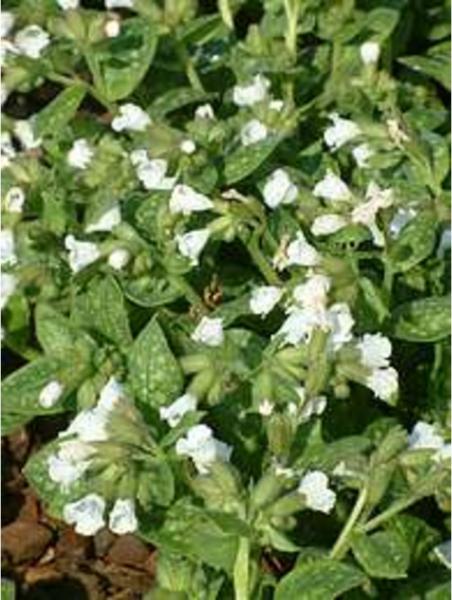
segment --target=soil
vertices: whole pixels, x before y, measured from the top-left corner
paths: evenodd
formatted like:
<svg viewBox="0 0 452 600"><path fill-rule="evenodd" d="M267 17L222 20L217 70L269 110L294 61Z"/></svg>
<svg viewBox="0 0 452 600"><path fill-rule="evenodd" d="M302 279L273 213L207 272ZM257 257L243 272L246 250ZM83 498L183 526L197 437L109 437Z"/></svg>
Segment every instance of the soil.
<svg viewBox="0 0 452 600"><path fill-rule="evenodd" d="M62 428L57 418L37 420L29 426L2 440L2 577L16 581L17 600L60 600L65 597L69 600L139 600L152 587L155 567L155 550L133 535L115 536L106 528L91 538L80 536L72 528L48 515L23 476L21 470L28 457Z"/></svg>

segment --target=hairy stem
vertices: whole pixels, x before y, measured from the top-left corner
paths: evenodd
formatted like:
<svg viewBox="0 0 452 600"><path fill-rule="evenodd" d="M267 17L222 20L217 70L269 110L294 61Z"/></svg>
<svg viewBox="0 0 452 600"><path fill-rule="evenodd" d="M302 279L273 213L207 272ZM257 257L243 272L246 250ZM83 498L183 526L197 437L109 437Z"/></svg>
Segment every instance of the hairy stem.
<svg viewBox="0 0 452 600"><path fill-rule="evenodd" d="M331 551L330 556L333 559L339 559L344 556L348 549L350 536L356 523L360 516L365 504L367 496L367 488L365 485L361 490L356 501L353 509L338 538Z"/></svg>

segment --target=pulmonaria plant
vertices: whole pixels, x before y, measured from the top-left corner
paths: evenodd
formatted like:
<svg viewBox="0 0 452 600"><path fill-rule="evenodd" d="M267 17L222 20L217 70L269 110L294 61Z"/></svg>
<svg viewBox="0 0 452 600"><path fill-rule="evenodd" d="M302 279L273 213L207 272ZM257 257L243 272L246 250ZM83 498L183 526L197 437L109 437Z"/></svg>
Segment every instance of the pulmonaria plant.
<svg viewBox="0 0 452 600"><path fill-rule="evenodd" d="M41 2L36 12L29 1L7 2L1 18L3 127L1 137L2 196L0 233L2 340L5 362L2 390L2 432L6 435L59 412L67 419L54 439L30 457L23 471L51 516L89 537L107 529L118 535L134 533L158 548L156 583L148 598L274 600L353 598L442 598L448 595L450 431L449 423L450 299L449 151L447 140L448 45L442 3L285 1L211 3L127 0Z"/></svg>

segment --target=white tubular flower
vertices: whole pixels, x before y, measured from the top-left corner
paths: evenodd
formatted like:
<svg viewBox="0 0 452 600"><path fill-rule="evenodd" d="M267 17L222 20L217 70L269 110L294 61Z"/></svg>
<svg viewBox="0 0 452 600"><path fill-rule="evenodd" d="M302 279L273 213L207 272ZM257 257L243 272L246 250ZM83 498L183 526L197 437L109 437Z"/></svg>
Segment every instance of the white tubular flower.
<svg viewBox="0 0 452 600"><path fill-rule="evenodd" d="M330 329L330 340L333 350L336 351L342 347L346 343L351 341L353 337L352 330L355 322L352 315L348 304L344 303L336 303L327 309L327 319Z"/></svg>
<svg viewBox="0 0 452 600"><path fill-rule="evenodd" d="M313 190L313 195L327 200L336 201L345 201L351 199L351 193L348 187L343 180L339 177L330 169L328 169L323 179L316 184Z"/></svg>
<svg viewBox="0 0 452 600"><path fill-rule="evenodd" d="M171 428L173 428L179 424L185 414L196 410L197 400L195 396L189 393L186 393L178 398L170 405L159 409L160 418L168 423Z"/></svg>
<svg viewBox="0 0 452 600"><path fill-rule="evenodd" d="M374 65L378 62L380 55L381 49L379 43L374 41L369 41L364 43L360 47L360 54L362 62L366 65Z"/></svg>
<svg viewBox="0 0 452 600"><path fill-rule="evenodd" d="M220 318L210 318L205 316L201 320L192 334L191 339L196 342L204 344L213 347L219 346L224 342L223 320Z"/></svg>
<svg viewBox="0 0 452 600"><path fill-rule="evenodd" d="M196 150L196 145L194 141L190 139L186 139L188 140L183 140L180 145L180 150L184 153L188 155L189 155L193 154Z"/></svg>
<svg viewBox="0 0 452 600"><path fill-rule="evenodd" d="M379 333L375 334L364 334L364 335L357 345L358 348L361 353L361 361L363 365L371 369L385 368L389 366L389 359L391 355L392 349L391 343L389 339Z"/></svg>
<svg viewBox="0 0 452 600"><path fill-rule="evenodd" d="M213 120L215 117L214 111L212 107L209 103L197 107L197 108L195 112L195 117L199 119Z"/></svg>
<svg viewBox="0 0 452 600"><path fill-rule="evenodd" d="M105 0L105 7L109 10L119 8L125 8L132 9L134 6L134 0Z"/></svg>
<svg viewBox="0 0 452 600"><path fill-rule="evenodd" d="M374 154L373 150L369 146L368 144L364 143L356 147L352 150L352 154L358 167L361 168L368 168L368 161Z"/></svg>
<svg viewBox="0 0 452 600"><path fill-rule="evenodd" d="M165 177L168 169L168 162L164 159L149 159L146 150L136 150L131 153L130 158L132 163L135 167L137 176L147 190L169 190L173 188L176 182L176 178Z"/></svg>
<svg viewBox="0 0 452 600"><path fill-rule="evenodd" d="M393 192L391 188L384 189L379 187L379 185L372 181L368 185L366 192L366 199L374 203L377 209L384 209L390 207L393 203Z"/></svg>
<svg viewBox="0 0 452 600"><path fill-rule="evenodd" d="M258 409L261 416L266 417L270 416L273 412L274 408L274 404L268 399L264 399L259 405Z"/></svg>
<svg viewBox="0 0 452 600"><path fill-rule="evenodd" d="M151 122L149 115L142 109L138 106L132 103L127 103L119 107L119 115L115 116L111 124L113 131L120 132L125 130L136 131L144 131Z"/></svg>
<svg viewBox="0 0 452 600"><path fill-rule="evenodd" d="M68 259L71 270L75 273L77 273L100 258L100 252L96 244L91 242L79 241L72 235L67 235L65 239L65 248L69 251L69 255Z"/></svg>
<svg viewBox="0 0 452 600"><path fill-rule="evenodd" d="M20 143L25 150L31 150L40 147L42 140L41 138L37 138L35 137L32 125L29 120L19 120L15 122L14 129L14 134L18 139Z"/></svg>
<svg viewBox="0 0 452 600"><path fill-rule="evenodd" d="M330 235L342 229L348 225L348 221L342 216L337 214L332 213L330 214L321 215L315 218L311 226L311 232L316 236L325 236Z"/></svg>
<svg viewBox="0 0 452 600"><path fill-rule="evenodd" d="M96 408L87 409L80 412L77 415L66 430L60 435L63 437L70 434L74 434L77 435L79 440L85 442L92 442L107 441L109 437L107 427L109 416L108 411L103 410L99 410Z"/></svg>
<svg viewBox="0 0 452 600"><path fill-rule="evenodd" d="M176 236L176 242L181 255L189 259L192 265L197 265L199 262L199 257L209 238L211 232L206 228L203 229L195 230Z"/></svg>
<svg viewBox="0 0 452 600"><path fill-rule="evenodd" d="M318 396L309 399L303 404L299 416L301 422L305 422L309 420L312 416L318 416L322 414L325 410L327 405L327 400L326 396Z"/></svg>
<svg viewBox="0 0 452 600"><path fill-rule="evenodd" d="M265 317L270 313L282 297L283 290L275 286L263 286L256 288L252 291L249 305L252 313Z"/></svg>
<svg viewBox="0 0 452 600"><path fill-rule="evenodd" d="M266 99L268 89L270 85L269 80L259 74L253 77L252 83L245 85L236 85L233 89L233 103L240 107L251 106Z"/></svg>
<svg viewBox="0 0 452 600"><path fill-rule="evenodd" d="M283 336L283 340L284 344L295 345L308 341L314 327L318 325L318 316L311 311L307 310L301 310L296 308L291 310L289 315L276 334L278 336Z"/></svg>
<svg viewBox="0 0 452 600"><path fill-rule="evenodd" d="M265 204L270 208L274 209L283 204L291 204L296 200L298 193L298 188L290 179L288 174L282 169L276 169L267 180L263 189L263 195Z"/></svg>
<svg viewBox="0 0 452 600"><path fill-rule="evenodd" d="M451 568L451 540L449 539L434 547L433 551L436 556L440 562L450 570Z"/></svg>
<svg viewBox="0 0 452 600"><path fill-rule="evenodd" d="M199 212L209 210L214 206L211 200L206 196L197 192L188 185L178 184L174 188L171 195L169 203L170 212L174 214L180 213L184 215L188 215L194 212Z"/></svg>
<svg viewBox="0 0 452 600"><path fill-rule="evenodd" d="M50 35L38 25L30 25L17 32L14 39L15 46L21 54L33 59L38 59L41 55L42 51L50 44Z"/></svg>
<svg viewBox="0 0 452 600"><path fill-rule="evenodd" d="M245 124L242 128L240 132L240 137L242 145L246 147L257 143L266 139L268 134L268 129L263 123L256 119L252 119L252 120Z"/></svg>
<svg viewBox="0 0 452 600"><path fill-rule="evenodd" d="M0 168L2 169L6 168L10 166L11 162L16 156L16 150L15 150L12 142L11 135L7 132L2 132L0 138L0 149L1 153L0 160Z"/></svg>
<svg viewBox="0 0 452 600"><path fill-rule="evenodd" d="M104 514L106 506L105 500L97 494L92 493L85 496L78 501L66 504L63 509L63 518L65 522L71 525L75 525L75 530L77 534L88 536L94 535L105 526Z"/></svg>
<svg viewBox="0 0 452 600"><path fill-rule="evenodd" d="M0 37L3 38L8 36L12 30L15 20L15 15L11 12L2 10L0 14Z"/></svg>
<svg viewBox="0 0 452 600"><path fill-rule="evenodd" d="M400 208L402 209L398 209L389 224L389 233L392 238L397 238L402 230L417 214L415 210L411 208L406 209Z"/></svg>
<svg viewBox="0 0 452 600"><path fill-rule="evenodd" d="M57 2L59 6L62 10L74 10L78 8L79 6L79 0L57 0Z"/></svg>
<svg viewBox="0 0 452 600"><path fill-rule="evenodd" d="M114 533L118 535L123 535L135 532L138 528L138 523L135 512L135 502L131 499L117 499L109 515L109 529Z"/></svg>
<svg viewBox="0 0 452 600"><path fill-rule="evenodd" d="M381 369L375 369L367 379L366 384L374 393L376 397L384 401L390 401L398 391L398 375L396 370L391 367Z"/></svg>
<svg viewBox="0 0 452 600"><path fill-rule="evenodd" d="M120 248L114 250L109 254L108 259L108 265L114 269L119 271L126 267L130 260L131 256L128 250Z"/></svg>
<svg viewBox="0 0 452 600"><path fill-rule="evenodd" d="M10 213L23 213L23 206L25 202L25 194L22 188L18 186L14 186L8 190L5 196L5 210Z"/></svg>
<svg viewBox="0 0 452 600"><path fill-rule="evenodd" d="M337 150L344 145L356 137L361 134L361 130L357 124L351 120L342 118L336 113L332 113L329 117L333 124L325 130L324 137L325 142L329 148L333 151Z"/></svg>
<svg viewBox="0 0 452 600"><path fill-rule="evenodd" d="M328 293L331 286L331 281L329 277L321 274L311 274L305 283L296 286L293 292L293 296L296 303L300 305L301 307L316 310L324 310L326 306L328 298Z"/></svg>
<svg viewBox="0 0 452 600"><path fill-rule="evenodd" d="M119 205L115 204L98 218L98 220L86 226L85 231L86 233L101 232L111 232L113 229L115 227L121 223L121 213Z"/></svg>
<svg viewBox="0 0 452 600"><path fill-rule="evenodd" d="M315 248L306 239L302 231L298 232L295 240L288 245L285 253L287 258L283 262L284 266L278 266L279 269L291 266L297 266L312 267L317 265L320 263L321 257Z"/></svg>
<svg viewBox="0 0 452 600"><path fill-rule="evenodd" d="M114 38L118 36L120 34L121 30L121 22L119 18L114 18L110 19L105 23L104 30L106 37L110 38Z"/></svg>
<svg viewBox="0 0 452 600"><path fill-rule="evenodd" d="M87 168L91 161L94 155L94 151L90 147L86 138L80 138L75 140L67 156L67 162L71 167L83 170Z"/></svg>
<svg viewBox="0 0 452 600"><path fill-rule="evenodd" d="M327 476L323 472L316 470L312 471L308 471L303 477L297 489L297 493L304 495L306 506L312 510L322 512L326 514L330 513L334 507L336 500L336 494L328 486L329 481Z"/></svg>
<svg viewBox="0 0 452 600"><path fill-rule="evenodd" d="M95 453L94 447L78 440L68 440L60 444L57 452L49 456L47 460L48 473L51 480L61 485L63 491L67 491L73 483L79 480L89 467L91 462L90 460Z"/></svg>
<svg viewBox="0 0 452 600"><path fill-rule="evenodd" d="M192 459L198 472L203 475L208 474L211 466L215 461L227 462L232 452L232 448L226 444L214 438L212 430L208 426L201 424L190 428L187 433L186 437L179 439L176 444L176 453L181 456L187 456Z"/></svg>
<svg viewBox="0 0 452 600"><path fill-rule="evenodd" d="M280 112L283 110L284 106L284 101L279 99L275 99L275 100L270 101L269 106L270 109L276 111L276 112Z"/></svg>
<svg viewBox="0 0 452 600"><path fill-rule="evenodd" d="M42 407L47 409L53 407L58 401L61 397L63 393L64 389L63 385L57 380L52 380L42 389L39 395L38 402Z"/></svg>
<svg viewBox="0 0 452 600"><path fill-rule="evenodd" d="M13 231L9 229L0 230L0 265L13 265L17 263L17 257L15 253L15 243Z"/></svg>
<svg viewBox="0 0 452 600"><path fill-rule="evenodd" d="M119 402L122 397L124 397L124 389L122 384L112 375L102 389L100 393L99 400L96 409L101 410L108 412L112 411Z"/></svg>
<svg viewBox="0 0 452 600"><path fill-rule="evenodd" d="M413 428L408 438L409 447L411 450L426 449L439 450L443 448L444 444L444 439L436 430L435 426L422 421L418 421Z"/></svg>
<svg viewBox="0 0 452 600"><path fill-rule="evenodd" d="M7 305L10 297L14 294L17 286L17 278L13 275L8 273L0 272L0 311Z"/></svg>

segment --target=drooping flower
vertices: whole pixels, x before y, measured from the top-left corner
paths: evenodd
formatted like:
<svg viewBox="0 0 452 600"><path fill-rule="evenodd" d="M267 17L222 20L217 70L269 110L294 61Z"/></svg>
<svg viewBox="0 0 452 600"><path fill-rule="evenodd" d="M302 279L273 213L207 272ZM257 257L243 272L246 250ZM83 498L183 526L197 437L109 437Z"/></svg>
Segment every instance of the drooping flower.
<svg viewBox="0 0 452 600"><path fill-rule="evenodd" d="M293 345L297 345L303 342L308 342L314 327L319 326L318 314L316 312L309 310L295 308L290 311L289 315L275 335L282 337L285 344Z"/></svg>
<svg viewBox="0 0 452 600"><path fill-rule="evenodd" d="M79 0L57 0L58 5L59 5L62 10L73 10L78 8L79 6Z"/></svg>
<svg viewBox="0 0 452 600"><path fill-rule="evenodd" d="M22 188L18 186L14 186L9 189L5 196L5 211L12 213L23 213L23 206L25 202L25 194Z"/></svg>
<svg viewBox="0 0 452 600"><path fill-rule="evenodd" d="M311 226L311 232L316 236L323 236L330 235L340 230L348 225L347 219L342 216L337 214L332 213L328 214L321 215L315 218Z"/></svg>
<svg viewBox="0 0 452 600"><path fill-rule="evenodd" d="M68 259L71 270L75 273L77 273L100 258L100 252L96 244L91 242L81 241L76 240L73 235L67 235L65 239L65 246L68 251L69 249L69 255Z"/></svg>
<svg viewBox="0 0 452 600"><path fill-rule="evenodd" d="M304 283L300 284L294 288L293 295L295 302L303 308L307 308L324 311L328 298L328 293L331 286L331 282L330 278L322 274L313 273L309 275L307 279Z"/></svg>
<svg viewBox="0 0 452 600"><path fill-rule="evenodd" d="M74 168L85 170L90 163L94 155L94 152L85 138L80 138L75 140L68 154L67 159L68 164Z"/></svg>
<svg viewBox="0 0 452 600"><path fill-rule="evenodd" d="M132 103L126 103L119 107L119 113L112 121L111 125L114 131L119 132L126 130L135 131L144 131L151 122L149 115L140 107Z"/></svg>
<svg viewBox="0 0 452 600"><path fill-rule="evenodd" d="M32 123L28 120L19 120L15 122L13 131L15 135L19 141L22 147L26 150L32 150L37 148L41 146L42 142L42 138L36 138L35 135Z"/></svg>
<svg viewBox="0 0 452 600"><path fill-rule="evenodd" d="M13 275L9 273L0 272L0 310L2 310L7 304L9 299L14 293L16 289L17 285L17 278Z"/></svg>
<svg viewBox="0 0 452 600"><path fill-rule="evenodd" d="M423 421L418 421L413 428L408 438L409 448L413 450L426 449L438 450L442 448L444 444L444 439L437 431L434 425L428 423Z"/></svg>
<svg viewBox="0 0 452 600"><path fill-rule="evenodd" d="M104 410L108 412L112 411L119 402L124 396L124 388L122 384L113 376L111 376L100 392L99 399L97 406L98 410Z"/></svg>
<svg viewBox="0 0 452 600"><path fill-rule="evenodd" d="M52 408L58 401L61 397L63 393L64 389L63 385L57 380L51 380L48 384L44 386L39 395L38 402L43 408Z"/></svg>
<svg viewBox="0 0 452 600"><path fill-rule="evenodd" d="M180 145L180 150L184 153L188 155L189 155L193 154L196 150L196 145L194 141L190 139L186 139L188 140L183 140Z"/></svg>
<svg viewBox="0 0 452 600"><path fill-rule="evenodd" d="M176 427L186 413L196 410L197 400L195 396L189 393L185 393L185 394L176 399L171 405L159 408L160 418L168 423L171 428Z"/></svg>
<svg viewBox="0 0 452 600"><path fill-rule="evenodd" d="M16 33L14 40L14 45L21 54L33 59L37 59L41 56L42 52L50 43L50 37L48 33L38 25L29 25Z"/></svg>
<svg viewBox="0 0 452 600"><path fill-rule="evenodd" d="M10 133L6 132L1 132L0 139L0 168L2 169L6 168L11 165L11 161L16 157L16 151L13 145L12 140Z"/></svg>
<svg viewBox="0 0 452 600"><path fill-rule="evenodd" d="M374 41L367 41L360 46L360 53L361 59L365 65L374 65L378 62L380 55L381 49L379 43Z"/></svg>
<svg viewBox="0 0 452 600"><path fill-rule="evenodd" d="M17 257L15 251L15 243L13 231L10 229L2 229L0 232L0 265L13 265L17 263Z"/></svg>
<svg viewBox="0 0 452 600"><path fill-rule="evenodd" d="M274 404L268 399L266 398L260 403L258 409L261 416L265 417L270 416L273 412L274 408Z"/></svg>
<svg viewBox="0 0 452 600"><path fill-rule="evenodd" d="M321 257L317 250L306 239L302 231L298 231L295 239L282 249L282 251L277 253L273 260L273 264L278 270L282 270L290 266L297 266L312 267L317 265L321 262Z"/></svg>
<svg viewBox="0 0 452 600"><path fill-rule="evenodd" d="M283 204L291 204L296 200L298 193L298 187L291 181L289 176L284 169L276 169L267 180L264 186L263 191L264 203L270 208L274 209Z"/></svg>
<svg viewBox="0 0 452 600"><path fill-rule="evenodd" d="M114 204L114 205L101 215L96 221L91 223L86 226L85 231L86 233L101 232L111 232L113 229L115 227L121 223L121 213L120 208L118 204Z"/></svg>
<svg viewBox="0 0 452 600"><path fill-rule="evenodd" d="M352 154L358 167L361 168L368 168L368 160L373 156L374 152L367 143L364 143L359 145L352 150Z"/></svg>
<svg viewBox="0 0 452 600"><path fill-rule="evenodd" d="M389 359L391 355L392 349L391 343L389 339L378 332L377 334L365 334L359 342L358 347L361 353L361 360L363 365L371 369L385 368L389 366Z"/></svg>
<svg viewBox="0 0 452 600"><path fill-rule="evenodd" d="M199 261L199 257L209 238L210 234L209 229L205 228L203 229L195 230L182 234L176 236L176 241L180 254L189 259L192 265L197 265Z"/></svg>
<svg viewBox="0 0 452 600"><path fill-rule="evenodd" d="M219 346L224 342L223 320L220 318L212 318L204 316L201 320L192 334L191 339L196 342L204 344L213 347Z"/></svg>
<svg viewBox="0 0 452 600"><path fill-rule="evenodd" d="M256 119L252 119L252 120L245 124L242 128L240 132L240 137L242 145L246 147L257 143L267 138L268 133L268 129L263 123Z"/></svg>
<svg viewBox="0 0 452 600"><path fill-rule="evenodd" d="M75 532L81 535L90 536L94 535L105 526L104 514L106 506L105 500L97 494L91 493L77 501L66 504L63 509L63 518L67 524L75 525Z"/></svg>
<svg viewBox="0 0 452 600"><path fill-rule="evenodd" d="M330 330L330 342L334 351L338 350L345 344L351 341L353 337L352 330L355 323L348 304L342 302L340 303L336 303L330 306L327 311L327 319Z"/></svg>
<svg viewBox="0 0 452 600"><path fill-rule="evenodd" d="M212 201L205 195L195 191L192 187L183 184L179 184L174 187L171 195L169 203L170 212L174 214L180 213L184 215L188 215L194 212L209 210L214 207Z"/></svg>
<svg viewBox="0 0 452 600"><path fill-rule="evenodd" d="M104 32L107 38L114 38L118 36L120 34L121 30L121 22L119 18L110 18L112 19L108 19L104 26Z"/></svg>
<svg viewBox="0 0 452 600"><path fill-rule="evenodd" d="M202 424L191 427L188 431L186 437L179 439L176 444L176 453L181 456L187 456L192 459L198 472L203 475L208 474L211 466L215 461L227 462L232 452L232 448L214 437L213 432L208 426Z"/></svg>
<svg viewBox="0 0 452 600"><path fill-rule="evenodd" d="M118 270L122 270L129 263L131 256L128 250L121 248L117 248L110 253L108 257L108 263L113 269Z"/></svg>
<svg viewBox="0 0 452 600"><path fill-rule="evenodd" d="M80 479L89 467L91 463L91 459L96 452L93 447L79 440L68 440L60 443L57 452L50 455L47 459L47 465L49 478L54 482L60 484L63 491L68 490L74 483Z"/></svg>
<svg viewBox="0 0 452 600"><path fill-rule="evenodd" d="M266 98L270 82L262 75L255 75L251 83L243 85L235 85L233 91L233 103L240 107L251 106L262 101Z"/></svg>
<svg viewBox="0 0 452 600"><path fill-rule="evenodd" d="M308 471L303 477L297 489L298 493L304 495L306 506L312 510L322 512L326 514L330 513L334 507L336 500L336 493L328 487L329 479L322 471L315 470L313 471Z"/></svg>
<svg viewBox="0 0 452 600"><path fill-rule="evenodd" d="M199 119L213 120L215 117L214 111L211 105L207 103L198 107L197 108L195 112L195 117Z"/></svg>
<svg viewBox="0 0 452 600"><path fill-rule="evenodd" d="M168 162L164 159L149 159L147 151L143 149L133 151L130 155L130 160L135 167L137 176L147 190L168 190L173 188L177 178L171 178L166 176L168 169Z"/></svg>
<svg viewBox="0 0 452 600"><path fill-rule="evenodd" d="M252 290L250 301L250 308L251 312L264 317L270 313L282 297L283 291L282 289L275 286L261 286Z"/></svg>
<svg viewBox="0 0 452 600"><path fill-rule="evenodd" d="M387 367L389 368L374 369L371 374L367 379L366 384L374 393L376 397L384 401L389 402L398 391L398 372L392 367Z"/></svg>
<svg viewBox="0 0 452 600"><path fill-rule="evenodd" d="M6 10L2 10L0 14L0 37L3 38L8 36L12 30L15 22L15 15L11 12Z"/></svg>
<svg viewBox="0 0 452 600"><path fill-rule="evenodd" d="M109 10L115 9L118 8L125 8L132 9L134 5L134 0L105 0L105 7Z"/></svg>
<svg viewBox="0 0 452 600"><path fill-rule="evenodd" d="M299 414L299 418L301 422L305 422L309 420L312 416L318 416L322 414L325 410L327 405L327 400L326 396L320 395L308 399L302 404L301 410Z"/></svg>
<svg viewBox="0 0 452 600"><path fill-rule="evenodd" d="M316 184L313 190L314 196L333 201L343 201L351 199L351 193L348 187L343 180L330 169L328 169L323 179Z"/></svg>
<svg viewBox="0 0 452 600"><path fill-rule="evenodd" d="M124 535L128 533L132 533L136 531L138 527L138 521L135 512L135 502L129 498L122 499L118 498L115 502L113 507L109 515L109 529L114 533L118 535Z"/></svg>
<svg viewBox="0 0 452 600"><path fill-rule="evenodd" d="M332 113L329 117L333 124L325 130L324 137L325 142L329 148L333 151L337 150L344 145L361 134L361 129L356 123L351 120L342 118L336 113Z"/></svg>

